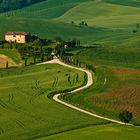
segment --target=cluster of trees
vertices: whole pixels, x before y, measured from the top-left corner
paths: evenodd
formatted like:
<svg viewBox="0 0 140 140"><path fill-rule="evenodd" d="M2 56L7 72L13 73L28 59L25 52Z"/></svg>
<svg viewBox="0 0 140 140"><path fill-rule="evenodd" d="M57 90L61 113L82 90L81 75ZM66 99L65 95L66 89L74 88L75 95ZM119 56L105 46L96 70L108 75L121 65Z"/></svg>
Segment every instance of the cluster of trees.
<svg viewBox="0 0 140 140"><path fill-rule="evenodd" d="M86 64L81 62L76 58L72 56L65 56L66 54L62 56L59 57L65 62L65 63L76 66L77 67L84 67L94 72L96 76L96 68L91 64Z"/></svg>
<svg viewBox="0 0 140 140"><path fill-rule="evenodd" d="M31 4L43 1L44 0L0 0L0 12L5 12L10 10L14 10L20 8L22 8Z"/></svg>
<svg viewBox="0 0 140 140"><path fill-rule="evenodd" d="M80 23L78 24L81 26L88 26L87 22L83 21Z"/></svg>
<svg viewBox="0 0 140 140"><path fill-rule="evenodd" d="M78 60L79 59L73 58L73 56L60 56L63 61L68 64L73 65L77 67L82 67L82 63Z"/></svg>
<svg viewBox="0 0 140 140"><path fill-rule="evenodd" d="M65 42L65 46L66 44L68 48L73 48L81 46L80 45L80 40L72 39L74 40L67 40L69 41Z"/></svg>
<svg viewBox="0 0 140 140"><path fill-rule="evenodd" d="M121 121L125 123L129 123L133 117L133 114L130 112L126 110L125 110L119 114L119 117Z"/></svg>
<svg viewBox="0 0 140 140"><path fill-rule="evenodd" d="M25 66L27 66L29 63L34 64L38 62L42 62L46 60L51 59L51 55L53 51L53 49L48 45L51 45L52 41L51 40L41 39L37 38L37 39L32 42L31 42L24 44L19 44L15 42L16 43L10 43L5 41L1 41L0 48L3 49L16 49L20 54L22 58L25 62ZM30 62L29 61L27 60L30 60Z"/></svg>
<svg viewBox="0 0 140 140"><path fill-rule="evenodd" d="M35 64L38 62L43 62L43 61L51 59L51 55L53 50L51 47L45 46L23 46L25 47L20 47L19 46L18 51L21 55L23 60L25 60L25 66L27 66L28 62L28 61L31 57L33 60L33 62L29 62Z"/></svg>
<svg viewBox="0 0 140 140"><path fill-rule="evenodd" d="M67 49L68 48L72 48L79 47L80 45L80 40L74 39L69 40L65 41L59 37L57 37L53 40L42 39L36 36L33 36L30 41L24 44L19 44L15 42L11 43L4 41L0 41L0 48L3 49L17 49L20 54L22 58L25 62L25 66L27 66L29 64L34 64L38 62L42 62L48 60L50 60L53 56L53 54L59 57L61 57L65 56L65 52ZM76 61L78 62L75 62L77 66L80 66L80 62ZM71 60L70 61L71 63Z"/></svg>
<svg viewBox="0 0 140 140"><path fill-rule="evenodd" d="M83 21L78 24L81 26L88 26L88 23L84 21ZM74 21L70 21L72 22L70 23L74 25L76 23Z"/></svg>
<svg viewBox="0 0 140 140"><path fill-rule="evenodd" d="M94 72L94 73L96 77L96 68L91 64L86 64L86 68Z"/></svg>
<svg viewBox="0 0 140 140"><path fill-rule="evenodd" d="M58 44L61 48L65 48L63 47L67 46L67 48L73 48L81 46L80 45L80 40L75 39L71 39L66 41L60 38L61 37L56 37L55 39Z"/></svg>
<svg viewBox="0 0 140 140"><path fill-rule="evenodd" d="M59 39L57 38L56 40L57 44L55 49L55 53L59 56L63 56L65 53L65 49L69 48L73 48L80 47L80 40L74 39L66 41L65 41L60 38Z"/></svg>

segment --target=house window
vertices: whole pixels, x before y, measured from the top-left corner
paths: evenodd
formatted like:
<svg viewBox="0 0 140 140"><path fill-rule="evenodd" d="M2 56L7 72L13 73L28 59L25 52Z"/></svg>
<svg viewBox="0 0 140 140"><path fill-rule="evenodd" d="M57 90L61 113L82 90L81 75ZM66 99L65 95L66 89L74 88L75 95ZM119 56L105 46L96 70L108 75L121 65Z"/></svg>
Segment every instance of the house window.
<svg viewBox="0 0 140 140"><path fill-rule="evenodd" d="M16 37L16 35L13 35L13 37Z"/></svg>

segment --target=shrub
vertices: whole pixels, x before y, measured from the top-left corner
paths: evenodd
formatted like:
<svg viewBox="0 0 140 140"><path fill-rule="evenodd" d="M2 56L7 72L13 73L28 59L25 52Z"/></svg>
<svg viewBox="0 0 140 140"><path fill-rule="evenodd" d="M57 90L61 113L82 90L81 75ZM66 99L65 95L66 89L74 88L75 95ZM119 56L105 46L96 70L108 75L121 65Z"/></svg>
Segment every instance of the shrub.
<svg viewBox="0 0 140 140"><path fill-rule="evenodd" d="M119 115L120 120L125 123L129 123L133 117L132 113L128 111L124 110L126 111L121 112Z"/></svg>
<svg viewBox="0 0 140 140"><path fill-rule="evenodd" d="M137 33L139 31L137 30L133 30L133 33Z"/></svg>

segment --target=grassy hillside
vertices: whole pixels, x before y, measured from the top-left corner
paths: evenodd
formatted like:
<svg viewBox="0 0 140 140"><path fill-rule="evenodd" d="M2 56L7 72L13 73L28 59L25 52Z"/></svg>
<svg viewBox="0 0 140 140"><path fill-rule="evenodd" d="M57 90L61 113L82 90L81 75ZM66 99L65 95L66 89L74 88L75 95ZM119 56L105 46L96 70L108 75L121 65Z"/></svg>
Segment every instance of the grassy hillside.
<svg viewBox="0 0 140 140"><path fill-rule="evenodd" d="M65 12L74 7L82 2L86 2L87 0L66 0L68 1L62 0L57 1L55 0L46 0L46 1L35 4L30 6L23 9L21 9L19 10L6 13L5 12L6 16L8 13L8 15L17 16L28 17L45 18L49 19L52 18L58 17L64 14ZM91 0L88 0L89 1Z"/></svg>
<svg viewBox="0 0 140 140"><path fill-rule="evenodd" d="M1 17L0 19L1 23L0 21L1 33L0 31L1 38L4 38L4 35L6 31L23 31L30 32L34 34L38 35L42 37L48 38L61 37L64 39L71 39L76 38L81 40L81 42L91 42L95 40L102 39L106 38L104 37L108 38L108 36L112 36L113 31L108 30L100 28L88 27L84 28L77 26L65 23L57 22L49 20L41 19L37 20L39 19L30 18L32 19L27 18L9 17ZM118 32L115 34L120 34L120 32ZM19 23L17 24L14 23Z"/></svg>
<svg viewBox="0 0 140 140"><path fill-rule="evenodd" d="M68 11L62 16L57 19L60 21L67 22L71 23L69 22L73 21L78 24L79 23L82 21L86 21L89 25L90 26L98 26L110 28L126 28L135 26L135 24L140 22L139 17L140 9L135 7L119 5L102 2L103 1L99 2L95 1L96 2L86 2L78 5ZM89 8L86 8L87 7Z"/></svg>
<svg viewBox="0 0 140 140"><path fill-rule="evenodd" d="M73 129L84 127L88 125L95 124L99 124L106 121L100 120L81 113L77 111L68 108L55 102L47 97L51 91L62 90L70 88L79 86L79 85L83 84L84 73L70 69L57 65L49 64L51 65L30 66L30 67L14 69L6 69L0 70L0 112L1 112L0 119L0 139L4 140L11 139L34 139L42 137L56 133L60 133L62 131L67 131ZM67 77L68 73L70 76L72 81L74 81L74 75L77 74L79 75L79 82L71 84L68 82Z"/></svg>
<svg viewBox="0 0 140 140"><path fill-rule="evenodd" d="M30 32L39 36L47 38L61 37L66 40L75 38L81 40L82 45L88 46L98 44L100 44L102 47L75 49L71 51L81 62L91 64L97 66L97 74L95 78L95 84L90 88L75 94L64 96L64 99L79 106L107 117L118 119L119 112L125 109L132 111L134 115L133 123L139 123L139 88L140 48L140 27L136 24L140 23L140 0L104 0L100 1L90 0L48 0L43 2L35 4L25 8L0 14L0 38L4 38L4 33L8 31L21 31ZM0 70L1 79L0 80L0 110L2 114L0 117L0 139L7 139L11 138L18 139L34 139L42 137L45 139L65 139L69 137L69 139L97 139L102 140L114 138L122 140L123 139L139 139L139 129L131 127L115 126L117 125L101 126L91 127L63 133L55 136L45 137L49 135L83 127L93 124L93 125L97 125L105 121L99 120L80 113L58 104L46 97L53 90L57 90L69 88L81 85L83 80L83 73L67 69L57 65L45 65L43 66L38 66L16 69ZM75 85L69 85L66 76L69 72L73 79L75 73L79 73L79 82ZM80 26L79 23L83 21L87 22L88 26ZM9 57L16 59L8 53Z"/></svg>
<svg viewBox="0 0 140 140"><path fill-rule="evenodd" d="M66 1L62 0L58 1L54 0L51 0L38 3L22 9L8 12L0 15L0 21L1 33L0 31L1 38L4 38L4 33L8 31L24 31L33 33L46 38L52 38L60 36L64 39L71 39L76 38L81 40L82 44L87 45L92 45L96 43L101 44L105 48L97 49L85 50L78 55L79 59L83 54L82 61L86 60L100 65L108 64L111 65L119 65L128 67L130 66L135 67L139 67L139 55L140 51L139 49L140 43L139 39L140 33L140 28L136 24L140 23L139 17L140 15L139 1L131 0L123 0L125 1L117 0L104 0L100 1L88 0L68 0ZM89 26L88 27L82 26L78 26L81 21L87 22ZM74 24L71 24L71 21L74 21ZM118 48L117 47L122 47L127 49ZM132 32L136 29L136 33ZM83 55L85 51L87 55ZM132 48L128 50L127 48ZM132 50L132 55L130 54Z"/></svg>
<svg viewBox="0 0 140 140"><path fill-rule="evenodd" d="M140 70L140 49L139 47L135 48L135 47L126 48L108 47L109 48L103 47L98 48L94 47L96 48L91 48L79 49L75 55L75 57L79 59L79 61L83 62L84 63L93 64L95 66L99 66L97 65L104 66L109 66L128 67L139 68ZM73 53L75 52L71 51L69 52Z"/></svg>
<svg viewBox="0 0 140 140"><path fill-rule="evenodd" d="M128 6L140 7L140 1L138 0L122 0L124 1L120 0L103 0L106 1L110 3L123 5Z"/></svg>
<svg viewBox="0 0 140 140"><path fill-rule="evenodd" d="M5 38L4 37L5 32L10 31L23 31L30 32L34 34L36 34L42 37L48 38L61 37L64 39L71 39L75 38L80 39L82 43L87 44L91 44L91 45L96 42L97 43L102 44L105 46L112 46L137 47L139 44L139 37L140 33L139 32L134 34L132 31L132 30L125 31L121 30L113 30L97 27L81 27L76 25L72 25L67 23L57 22L51 20L37 19L20 18L16 17L3 17L3 15L0 19L0 27L2 27L1 29L0 36L1 38ZM19 23L16 25L15 27L15 23Z"/></svg>
<svg viewBox="0 0 140 140"><path fill-rule="evenodd" d="M1 30L0 34L2 39L4 33L7 31L13 31L11 30L20 31L24 31L31 32L40 36L51 38L59 36L65 39L69 39L76 38L81 40L85 44L89 44L91 45L96 42L104 44L106 46L122 46L124 47L129 46L139 46L139 41L140 29L137 27L138 32L133 34L133 30L136 30L136 24L140 22L139 20L140 12L139 8L134 6L130 6L128 0L124 2L129 5L127 6L123 5L121 1L115 2L117 1L100 1L70 0L66 1L62 0L58 1L53 0L49 0L36 4L30 6L22 9L8 12L0 15L0 24ZM81 21L84 21L88 23L89 27L78 26ZM74 21L73 26L70 22ZM18 22L18 25L14 24ZM135 3L135 1L132 2Z"/></svg>
<svg viewBox="0 0 140 140"><path fill-rule="evenodd" d="M115 140L130 140L132 139L139 140L139 128L134 128L127 126L108 125L106 126L99 126L84 128L68 132L66 132L59 134L55 135L40 139L38 140L67 140L65 139L74 140L78 139L83 140L89 140L93 139L104 140L109 140L113 138Z"/></svg>

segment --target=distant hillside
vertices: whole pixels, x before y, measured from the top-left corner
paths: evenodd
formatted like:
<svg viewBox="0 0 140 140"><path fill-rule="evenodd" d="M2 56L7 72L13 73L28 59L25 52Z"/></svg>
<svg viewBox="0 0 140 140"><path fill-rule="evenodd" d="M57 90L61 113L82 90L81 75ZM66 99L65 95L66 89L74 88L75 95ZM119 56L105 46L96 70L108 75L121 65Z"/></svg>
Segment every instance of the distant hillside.
<svg viewBox="0 0 140 140"><path fill-rule="evenodd" d="M32 4L35 3L43 1L44 0L0 0L0 12L3 12L16 9L24 7Z"/></svg>
<svg viewBox="0 0 140 140"><path fill-rule="evenodd" d="M128 6L140 7L140 0L101 0L103 1L112 3L117 4Z"/></svg>
<svg viewBox="0 0 140 140"><path fill-rule="evenodd" d="M23 31L30 32L37 35L41 37L49 38L60 37L64 39L71 39L75 38L81 40L81 43L91 45L97 43L103 44L105 46L112 46L117 47L115 46L132 47L139 47L140 45L139 39L140 33L140 0L97 0L47 0L16 10L3 13L0 14L0 38L3 39L4 37L4 33L8 31ZM79 25L83 22L87 22L87 26L83 26Z"/></svg>
<svg viewBox="0 0 140 140"><path fill-rule="evenodd" d="M97 1L108 2L110 3L124 5L138 7L140 6L140 0L0 0L0 12L4 12L8 11L22 8L30 5L36 3L43 1L47 1L46 5L47 3L48 5L46 6L52 9L52 7L54 8L58 8L59 5L60 7L60 3L62 7L64 4L66 9L66 6L69 7L71 6L71 7L75 6L72 4L76 4L81 2L85 2L92 1L90 2Z"/></svg>

